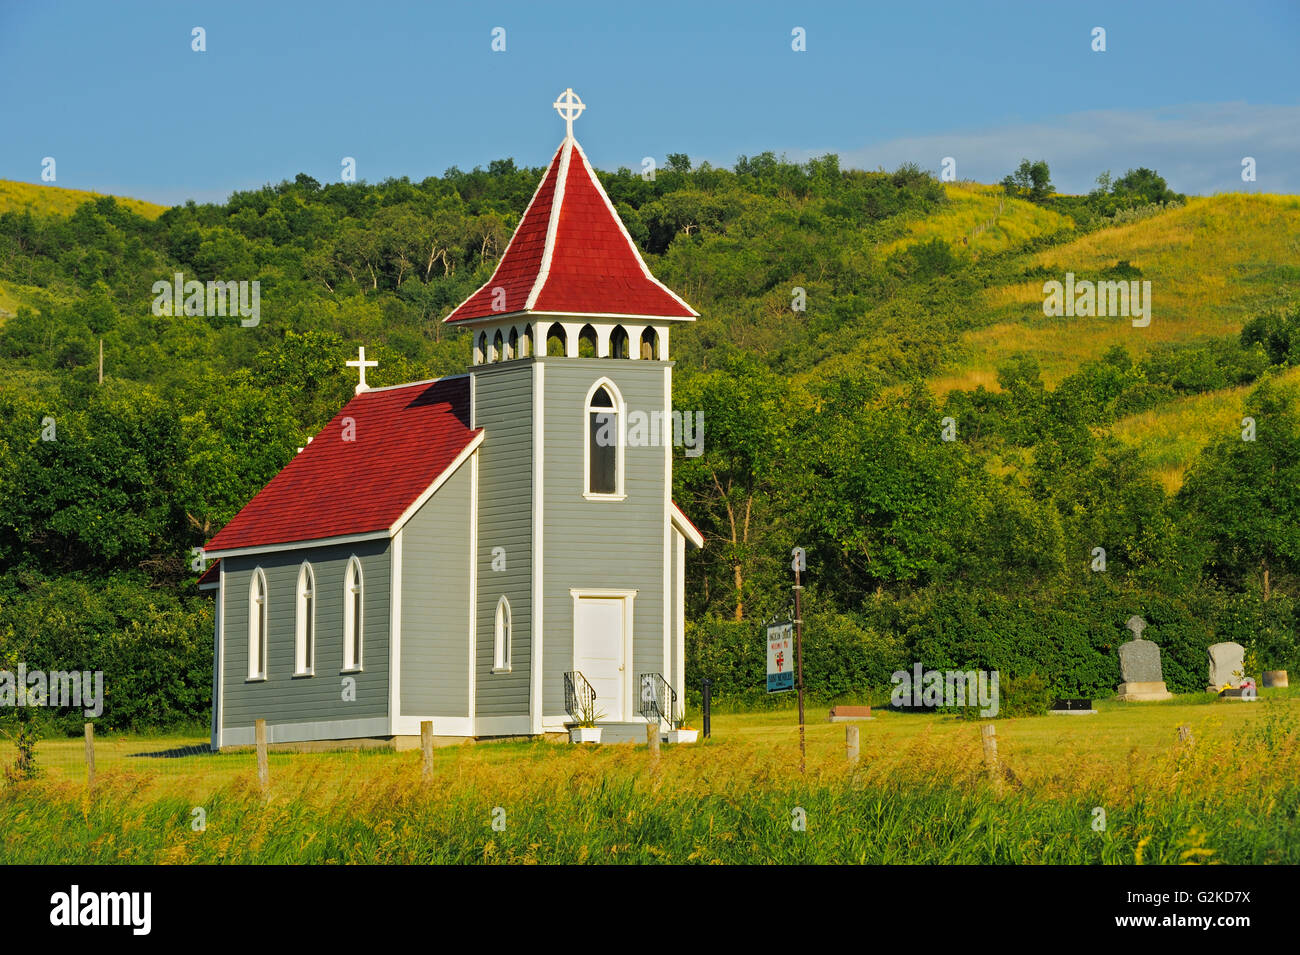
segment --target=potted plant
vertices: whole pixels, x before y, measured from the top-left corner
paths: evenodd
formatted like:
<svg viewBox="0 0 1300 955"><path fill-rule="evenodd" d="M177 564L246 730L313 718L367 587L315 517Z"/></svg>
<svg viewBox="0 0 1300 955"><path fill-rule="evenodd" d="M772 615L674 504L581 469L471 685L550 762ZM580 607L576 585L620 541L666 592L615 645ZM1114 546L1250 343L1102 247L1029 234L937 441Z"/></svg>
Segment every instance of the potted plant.
<svg viewBox="0 0 1300 955"><path fill-rule="evenodd" d="M569 728L570 742L575 743L599 743L601 738L601 729L597 724L605 718L606 714L598 708L594 695L580 702L575 714L576 722Z"/></svg>
<svg viewBox="0 0 1300 955"><path fill-rule="evenodd" d="M694 743L698 741L699 730L689 727L683 713L677 722L676 728L670 728L667 734L667 742L671 744L682 743Z"/></svg>

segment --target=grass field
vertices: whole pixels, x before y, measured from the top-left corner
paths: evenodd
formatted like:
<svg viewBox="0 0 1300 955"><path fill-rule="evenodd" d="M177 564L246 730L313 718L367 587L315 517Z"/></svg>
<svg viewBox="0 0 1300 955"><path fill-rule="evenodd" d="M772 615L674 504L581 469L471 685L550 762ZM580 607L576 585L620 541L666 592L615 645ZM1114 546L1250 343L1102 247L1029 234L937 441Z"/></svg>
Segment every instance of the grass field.
<svg viewBox="0 0 1300 955"><path fill-rule="evenodd" d="M70 215L81 204L101 197L101 193L7 180L0 180L0 213L12 211L21 213L25 208L38 215ZM148 219L157 219L167 207L134 198L114 196L118 204Z"/></svg>
<svg viewBox="0 0 1300 955"><path fill-rule="evenodd" d="M1300 863L1300 692L1266 690L1257 704L1225 703L1207 695L1158 704L1099 703L1096 716L1055 716L997 721L999 756L1012 773L995 785L983 764L979 725L938 715L882 713L860 725L862 760L855 769L844 758L844 726L825 723L826 709L809 708L807 773L801 775L793 712L716 716L713 739L694 746L667 747L654 767L644 746L581 747L538 741L457 746L436 750L433 781L421 782L419 752L272 753L268 795L257 788L254 756L248 752L160 759L137 755L203 742L175 737L97 741L98 781L87 791L80 740L43 741L37 749L45 777L0 788L0 863L45 863L432 863L685 862L1058 863ZM1181 725L1192 727L1193 744L1177 742ZM1105 831L1093 829L1097 807L1105 812ZM203 811L207 827L196 831L197 808Z"/></svg>

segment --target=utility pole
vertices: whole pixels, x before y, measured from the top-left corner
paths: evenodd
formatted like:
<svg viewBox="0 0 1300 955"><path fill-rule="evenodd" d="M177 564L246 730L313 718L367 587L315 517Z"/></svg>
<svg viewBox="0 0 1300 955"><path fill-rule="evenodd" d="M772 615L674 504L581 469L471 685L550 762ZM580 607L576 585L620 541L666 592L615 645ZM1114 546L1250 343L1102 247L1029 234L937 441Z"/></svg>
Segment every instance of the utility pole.
<svg viewBox="0 0 1300 955"><path fill-rule="evenodd" d="M806 556L803 548L797 547L792 550L792 560L791 565L795 575L794 590L797 670L798 707L799 723L800 749L801 758L800 765L801 773L805 772L806 752L804 694L802 658L802 629L801 596L802 589L800 571L806 569Z"/></svg>

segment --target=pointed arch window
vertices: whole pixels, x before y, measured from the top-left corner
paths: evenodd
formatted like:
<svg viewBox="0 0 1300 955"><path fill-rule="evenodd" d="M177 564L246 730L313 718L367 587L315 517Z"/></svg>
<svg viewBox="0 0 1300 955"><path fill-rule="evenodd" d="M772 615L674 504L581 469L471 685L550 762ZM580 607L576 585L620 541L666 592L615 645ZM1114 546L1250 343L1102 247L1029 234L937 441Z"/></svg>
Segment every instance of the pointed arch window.
<svg viewBox="0 0 1300 955"><path fill-rule="evenodd" d="M495 615L494 662L494 672L509 672L511 668L511 611L508 599L503 594L498 602Z"/></svg>
<svg viewBox="0 0 1300 955"><path fill-rule="evenodd" d="M567 332L561 323L557 322L551 325L545 340L545 355L564 357L567 353Z"/></svg>
<svg viewBox="0 0 1300 955"><path fill-rule="evenodd" d="M659 341L657 331L652 327L646 327L642 333L640 341L640 358L646 360L659 360Z"/></svg>
<svg viewBox="0 0 1300 955"><path fill-rule="evenodd" d="M522 339L522 350L519 357L525 358L532 357L533 353L533 331L530 323L525 327Z"/></svg>
<svg viewBox="0 0 1300 955"><path fill-rule="evenodd" d="M501 332L498 330L494 336L490 361L495 363L503 360L503 340Z"/></svg>
<svg viewBox="0 0 1300 955"><path fill-rule="evenodd" d="M250 580L248 604L248 680L265 680L267 671L268 617L268 593L265 575L259 566L254 571Z"/></svg>
<svg viewBox="0 0 1300 955"><path fill-rule="evenodd" d="M591 358L598 357L598 334L592 325L588 324L583 326L579 333L578 340L578 357Z"/></svg>
<svg viewBox="0 0 1300 955"><path fill-rule="evenodd" d="M585 464L584 495L589 498L606 499L622 499L624 495L624 455L622 399L610 379L601 379L588 393L584 409L585 443Z"/></svg>
<svg viewBox="0 0 1300 955"><path fill-rule="evenodd" d="M486 332L482 331L478 335L474 358L476 364L481 364L487 362L487 339Z"/></svg>
<svg viewBox="0 0 1300 955"><path fill-rule="evenodd" d="M364 585L361 565L358 557L354 556L349 559L345 575L344 598L344 629L343 670L360 670L362 666L362 655L364 631Z"/></svg>
<svg viewBox="0 0 1300 955"><path fill-rule="evenodd" d="M519 336L517 328L512 328L509 335L505 357L508 361L519 357Z"/></svg>
<svg viewBox="0 0 1300 955"><path fill-rule="evenodd" d="M316 605L316 587L313 569L307 561L301 565L297 586L296 609L295 676L311 676L314 671L316 629L315 625Z"/></svg>
<svg viewBox="0 0 1300 955"><path fill-rule="evenodd" d="M622 325L614 327L611 333L609 349L609 357L620 359L630 358L629 343L629 335Z"/></svg>

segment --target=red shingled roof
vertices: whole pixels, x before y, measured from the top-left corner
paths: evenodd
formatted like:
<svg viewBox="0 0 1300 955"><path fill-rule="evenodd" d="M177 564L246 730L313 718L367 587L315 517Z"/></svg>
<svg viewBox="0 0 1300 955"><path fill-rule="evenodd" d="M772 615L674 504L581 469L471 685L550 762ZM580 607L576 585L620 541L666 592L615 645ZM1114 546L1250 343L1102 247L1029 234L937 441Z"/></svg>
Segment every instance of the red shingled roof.
<svg viewBox="0 0 1300 955"><path fill-rule="evenodd" d="M482 431L469 429L469 378L459 376L435 381L362 392L346 404L328 425L205 546L208 556L235 549L389 530L413 503L449 468ZM356 440L344 440L345 422Z"/></svg>
<svg viewBox="0 0 1300 955"><path fill-rule="evenodd" d="M513 314L550 313L630 316L692 320L699 314L650 274L577 141L569 138L560 145L492 277L444 320L453 323Z"/></svg>

